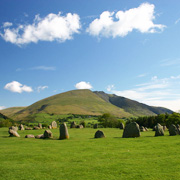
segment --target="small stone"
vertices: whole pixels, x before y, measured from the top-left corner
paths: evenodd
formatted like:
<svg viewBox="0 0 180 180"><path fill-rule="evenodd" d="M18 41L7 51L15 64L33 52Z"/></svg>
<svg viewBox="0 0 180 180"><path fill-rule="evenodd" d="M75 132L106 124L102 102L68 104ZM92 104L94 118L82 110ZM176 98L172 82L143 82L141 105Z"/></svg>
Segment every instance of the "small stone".
<svg viewBox="0 0 180 180"><path fill-rule="evenodd" d="M72 122L71 123L70 128L76 128L76 122L74 121Z"/></svg>
<svg viewBox="0 0 180 180"><path fill-rule="evenodd" d="M96 132L94 138L105 138L105 136L103 132L104 131L99 130L97 131Z"/></svg>
<svg viewBox="0 0 180 180"><path fill-rule="evenodd" d="M32 130L32 128L30 127L26 127L25 130Z"/></svg>
<svg viewBox="0 0 180 180"><path fill-rule="evenodd" d="M52 129L52 126L50 125L49 124L48 129Z"/></svg>
<svg viewBox="0 0 180 180"><path fill-rule="evenodd" d="M172 136L180 134L179 133L178 129L177 128L173 123L169 128L169 135Z"/></svg>
<svg viewBox="0 0 180 180"><path fill-rule="evenodd" d="M40 123L38 123L38 126L41 130L42 128L42 124Z"/></svg>
<svg viewBox="0 0 180 180"><path fill-rule="evenodd" d="M57 128L57 124L56 121L53 121L51 124L52 129L56 129Z"/></svg>
<svg viewBox="0 0 180 180"><path fill-rule="evenodd" d="M53 135L51 131L49 130L45 130L44 134L44 138L53 138Z"/></svg>
<svg viewBox="0 0 180 180"><path fill-rule="evenodd" d="M25 138L35 138L35 136L31 134L27 135L26 134Z"/></svg>
<svg viewBox="0 0 180 180"><path fill-rule="evenodd" d="M36 126L32 128L35 130L39 130L40 128Z"/></svg>
<svg viewBox="0 0 180 180"><path fill-rule="evenodd" d="M39 134L41 135L36 135L35 138L38 139L44 139L44 134Z"/></svg>
<svg viewBox="0 0 180 180"><path fill-rule="evenodd" d="M21 124L20 123L19 130L24 130L24 126Z"/></svg>
<svg viewBox="0 0 180 180"><path fill-rule="evenodd" d="M162 126L158 123L156 126L156 129L155 136L164 136L164 131Z"/></svg>

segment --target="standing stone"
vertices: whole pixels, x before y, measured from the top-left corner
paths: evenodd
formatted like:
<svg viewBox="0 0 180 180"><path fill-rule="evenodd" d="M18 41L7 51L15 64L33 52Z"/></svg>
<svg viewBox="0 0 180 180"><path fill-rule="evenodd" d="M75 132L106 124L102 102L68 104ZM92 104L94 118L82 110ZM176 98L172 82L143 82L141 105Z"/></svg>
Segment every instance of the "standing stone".
<svg viewBox="0 0 180 180"><path fill-rule="evenodd" d="M66 123L64 123L60 125L60 136L59 138L60 140L65 139L69 139L69 136L67 127Z"/></svg>
<svg viewBox="0 0 180 180"><path fill-rule="evenodd" d="M156 131L156 126L154 126L153 129L153 131Z"/></svg>
<svg viewBox="0 0 180 180"><path fill-rule="evenodd" d="M149 131L147 127L144 128L146 129L144 130Z"/></svg>
<svg viewBox="0 0 180 180"><path fill-rule="evenodd" d="M52 126L50 125L49 124L48 129L52 129Z"/></svg>
<svg viewBox="0 0 180 180"><path fill-rule="evenodd" d="M124 129L124 124L121 122L119 127L120 129Z"/></svg>
<svg viewBox="0 0 180 180"><path fill-rule="evenodd" d="M158 123L156 126L156 129L155 136L164 136L164 131L162 126Z"/></svg>
<svg viewBox="0 0 180 180"><path fill-rule="evenodd" d="M26 134L25 138L35 138L35 136L31 134L27 135Z"/></svg>
<svg viewBox="0 0 180 180"><path fill-rule="evenodd" d="M169 135L172 136L180 134L179 133L177 128L173 123L169 128Z"/></svg>
<svg viewBox="0 0 180 180"><path fill-rule="evenodd" d="M24 130L24 127L21 123L19 126L19 130Z"/></svg>
<svg viewBox="0 0 180 180"><path fill-rule="evenodd" d="M38 126L41 130L42 128L42 124L40 123L38 123Z"/></svg>
<svg viewBox="0 0 180 180"><path fill-rule="evenodd" d="M103 132L104 131L97 130L99 131L96 131L94 138L105 138L105 136Z"/></svg>
<svg viewBox="0 0 180 180"><path fill-rule="evenodd" d="M45 130L44 134L44 138L53 138L53 135L51 131L49 130Z"/></svg>
<svg viewBox="0 0 180 180"><path fill-rule="evenodd" d="M94 124L93 128L96 129L98 128L98 124L96 124L98 123Z"/></svg>
<svg viewBox="0 0 180 180"><path fill-rule="evenodd" d="M125 128L123 132L123 137L122 135L123 138L136 137L140 137L140 132L139 125L135 122L134 122L127 124L125 127Z"/></svg>
<svg viewBox="0 0 180 180"><path fill-rule="evenodd" d="M72 122L71 123L70 128L76 128L76 122L74 121Z"/></svg>
<svg viewBox="0 0 180 180"><path fill-rule="evenodd" d="M56 129L57 128L57 124L56 121L53 121L51 124L52 129Z"/></svg>
<svg viewBox="0 0 180 180"><path fill-rule="evenodd" d="M12 129L9 129L8 133L10 134L10 137L19 137L21 136L17 133L18 132Z"/></svg>
<svg viewBox="0 0 180 180"><path fill-rule="evenodd" d="M15 131L18 131L18 127L16 126L12 126L8 128L11 129Z"/></svg>

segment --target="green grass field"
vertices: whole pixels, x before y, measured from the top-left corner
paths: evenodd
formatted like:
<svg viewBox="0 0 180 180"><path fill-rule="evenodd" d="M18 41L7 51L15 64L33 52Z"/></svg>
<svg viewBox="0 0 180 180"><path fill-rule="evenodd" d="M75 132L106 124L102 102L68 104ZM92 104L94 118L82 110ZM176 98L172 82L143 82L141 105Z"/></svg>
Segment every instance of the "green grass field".
<svg viewBox="0 0 180 180"><path fill-rule="evenodd" d="M8 137L7 128L0 128L0 179L3 180L60 180L130 180L176 180L180 179L180 162L179 164L180 155L179 151L180 147L180 136L176 136L170 137L167 130L164 137L154 137L154 131L143 132L141 138L121 138L123 130L115 129L102 129L106 136L106 138L98 139L93 138L96 131L97 130L88 128L82 129L69 129L70 139L68 140L58 140L59 134L59 129L54 129L52 130L54 137L52 140L33 139L27 139L23 137L27 134L42 134L45 130L34 130L18 131L21 136L20 138L16 138Z"/></svg>

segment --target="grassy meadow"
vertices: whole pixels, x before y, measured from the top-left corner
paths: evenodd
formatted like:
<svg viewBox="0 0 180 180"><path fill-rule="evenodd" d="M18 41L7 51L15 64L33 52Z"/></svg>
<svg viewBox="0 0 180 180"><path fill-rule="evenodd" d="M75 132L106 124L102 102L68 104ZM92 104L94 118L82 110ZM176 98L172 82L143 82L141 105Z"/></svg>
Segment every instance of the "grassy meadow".
<svg viewBox="0 0 180 180"><path fill-rule="evenodd" d="M38 135L43 133L45 130L32 130L18 131L21 137L19 138L9 137L8 132L8 128L0 128L0 180L29 180L81 180L115 180L119 179L126 180L175 180L180 179L180 162L179 164L180 155L179 151L180 147L180 136L170 136L167 130L164 137L154 137L154 131L142 132L140 138L121 138L123 130L107 128L102 129L106 136L106 138L98 139L93 139L94 135L97 130L89 128L79 129L69 129L70 139L68 140L58 140L59 134L59 129L52 129L54 138L49 140L37 139L28 139L24 138L25 135L30 134Z"/></svg>

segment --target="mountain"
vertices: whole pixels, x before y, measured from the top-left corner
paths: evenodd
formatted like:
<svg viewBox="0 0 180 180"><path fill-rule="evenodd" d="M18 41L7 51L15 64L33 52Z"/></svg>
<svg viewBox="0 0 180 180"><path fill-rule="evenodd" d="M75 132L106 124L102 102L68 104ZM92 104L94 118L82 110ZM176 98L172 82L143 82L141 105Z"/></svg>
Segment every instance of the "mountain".
<svg viewBox="0 0 180 180"><path fill-rule="evenodd" d="M4 114L6 116L11 117L9 118L13 117L14 114L24 109L26 107L11 107L9 108L5 108L7 109L0 110L0 113Z"/></svg>
<svg viewBox="0 0 180 180"><path fill-rule="evenodd" d="M129 113L124 111L123 109L116 106L110 103L107 103L105 100L98 96L96 94L89 90L73 90L71 91L70 91L55 95L41 100L15 113L14 118L17 120L23 119L28 116L32 114L40 113L59 114L74 114L95 115L101 115L101 114L109 112L118 117L130 117L133 115Z"/></svg>
<svg viewBox="0 0 180 180"><path fill-rule="evenodd" d="M95 91L93 92L108 103L110 103L118 107L123 109L127 112L135 116L147 116L161 114L168 113L170 114L174 112L166 108L160 107L149 106L145 104L141 103L138 102L124 97L118 96L114 94L107 94L102 91Z"/></svg>

